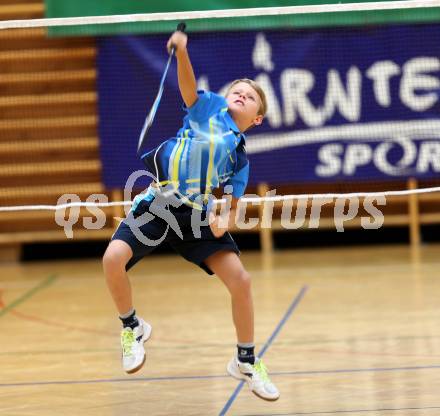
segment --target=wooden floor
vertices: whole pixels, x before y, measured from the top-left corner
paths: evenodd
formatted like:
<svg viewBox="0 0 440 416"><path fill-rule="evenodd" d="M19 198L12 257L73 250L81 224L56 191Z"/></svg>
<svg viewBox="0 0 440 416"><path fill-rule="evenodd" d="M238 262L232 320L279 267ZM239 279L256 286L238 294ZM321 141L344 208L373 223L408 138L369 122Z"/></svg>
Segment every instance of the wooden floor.
<svg viewBox="0 0 440 416"><path fill-rule="evenodd" d="M300 250L277 252L272 259L262 259L258 253L243 253L243 262L252 273L256 312L257 349L267 347L264 358L281 393L281 399L274 403L264 402L250 393L246 386L234 393L239 383L226 376L225 365L235 351L228 295L219 282L178 257L158 256L143 261L131 274L138 313L153 324L153 337L147 344L147 365L138 373L129 377L120 369L119 324L103 280L100 260L1 265L0 270L0 414L5 416L76 415L300 415L440 415L440 246L430 245L422 248L420 253L411 253L407 246Z"/></svg>

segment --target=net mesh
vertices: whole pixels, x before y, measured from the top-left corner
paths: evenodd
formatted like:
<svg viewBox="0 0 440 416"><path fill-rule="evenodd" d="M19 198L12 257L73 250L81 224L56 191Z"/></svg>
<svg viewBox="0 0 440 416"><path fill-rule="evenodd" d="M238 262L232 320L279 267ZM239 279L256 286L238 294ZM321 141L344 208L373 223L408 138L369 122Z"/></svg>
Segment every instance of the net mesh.
<svg viewBox="0 0 440 416"><path fill-rule="evenodd" d="M148 184L139 182L131 194L114 193L125 188L131 173L144 167L135 155L139 133L156 94L167 58L165 47L169 34L180 20L186 20L189 37L188 47L199 87L223 94L232 80L245 77L255 79L266 92L269 109L263 125L248 132L246 145L251 167L248 192L256 193L259 185L265 183L284 199L301 199L313 194L323 198L348 193L364 197L371 192L391 196L412 193L431 193L426 199L427 212L434 213L440 184L440 10L435 1L372 3L258 9L159 15L143 15L0 22L0 211L17 211L23 206L28 206L19 219L21 230L50 230L56 227L52 215L29 217L29 210L45 210L66 203L106 206L106 215L122 214L113 207L127 205L136 192ZM152 148L178 132L183 114L174 61L166 81L164 94L148 138L148 145ZM17 221L5 216L0 227L1 232L17 231Z"/></svg>

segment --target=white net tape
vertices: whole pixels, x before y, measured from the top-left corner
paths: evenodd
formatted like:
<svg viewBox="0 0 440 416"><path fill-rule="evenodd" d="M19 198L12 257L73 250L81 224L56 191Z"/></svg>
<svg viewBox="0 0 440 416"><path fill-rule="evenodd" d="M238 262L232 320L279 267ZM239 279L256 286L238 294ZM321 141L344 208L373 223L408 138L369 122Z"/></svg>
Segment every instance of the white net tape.
<svg viewBox="0 0 440 416"><path fill-rule="evenodd" d="M394 1L335 4L296 6L253 8L219 10L174 12L100 16L63 18L27 19L29 20L10 20L0 22L0 29L43 27L66 26L97 24L106 24L161 21L203 19L212 18L248 17L257 16L278 16L292 14L327 13L357 11L369 11L422 8L440 7L440 0L408 0L406 1Z"/></svg>
<svg viewBox="0 0 440 416"><path fill-rule="evenodd" d="M372 192L340 193L306 194L292 195L281 195L258 197L244 197L239 200L248 203L279 202L290 200L319 199L335 198L342 199L376 197L386 197L407 196L417 194L440 192L440 187L432 187L419 189L396 191ZM133 204L133 201L116 201L112 202L93 203L89 202L77 202L54 205L30 205L18 206L0 207L0 212L22 211L43 210L57 210L78 207L104 207L129 206ZM227 201L224 199L214 200L214 204L223 204Z"/></svg>

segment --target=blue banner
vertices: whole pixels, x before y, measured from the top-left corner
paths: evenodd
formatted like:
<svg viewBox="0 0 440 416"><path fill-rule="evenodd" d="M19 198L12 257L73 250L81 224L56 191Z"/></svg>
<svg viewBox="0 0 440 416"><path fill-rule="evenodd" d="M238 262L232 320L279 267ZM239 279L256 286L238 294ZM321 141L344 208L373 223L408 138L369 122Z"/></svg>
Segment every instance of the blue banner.
<svg viewBox="0 0 440 416"><path fill-rule="evenodd" d="M250 184L266 182L270 184L324 182L369 181L386 181L410 177L425 178L440 178L440 25L401 25L377 27L286 31L207 33L190 34L188 48L200 88L223 93L232 80L245 77L256 79L267 93L269 111L263 125L248 131L247 150L250 161ZM137 141L146 116L155 98L167 57L165 46L168 35L106 37L99 39L98 78L101 154L103 165L103 181L108 188L123 187L128 177L134 170L144 168L136 156ZM151 148L177 133L184 115L176 74L176 66L174 61L167 77L164 94L147 140Z"/></svg>

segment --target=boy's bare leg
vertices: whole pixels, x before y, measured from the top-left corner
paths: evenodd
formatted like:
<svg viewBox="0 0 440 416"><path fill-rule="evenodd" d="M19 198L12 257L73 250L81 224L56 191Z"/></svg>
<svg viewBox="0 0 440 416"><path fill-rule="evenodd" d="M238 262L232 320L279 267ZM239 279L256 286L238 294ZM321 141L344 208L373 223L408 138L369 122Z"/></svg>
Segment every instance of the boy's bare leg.
<svg viewBox="0 0 440 416"><path fill-rule="evenodd" d="M131 286L125 268L126 265L131 258L133 254L131 247L125 242L121 240L112 240L109 245L103 257L103 265L106 282L119 314L122 316L133 309L132 294Z"/></svg>
<svg viewBox="0 0 440 416"><path fill-rule="evenodd" d="M206 265L220 278L227 288L231 295L232 311L233 320L236 330L238 343L253 343L254 339L254 320L253 303L251 289L251 279L249 274L244 268L237 254L231 251L218 251L205 260Z"/></svg>
<svg viewBox="0 0 440 416"><path fill-rule="evenodd" d="M237 254L230 251L220 251L207 258L205 262L210 269L221 279L228 289L231 295L233 320L236 328L238 343L238 351L244 348L244 352L251 351L253 358L254 320L253 307L250 276L244 268ZM255 362L248 359L249 355L245 359L240 355L231 359L227 366L228 373L235 378L246 381L253 393L264 400L273 401L279 399L279 392L275 385L269 379L266 368L258 358Z"/></svg>
<svg viewBox="0 0 440 416"><path fill-rule="evenodd" d="M126 265L131 258L133 254L132 250L128 244L121 240L113 240L110 243L103 257L103 266L108 288L117 308L124 327L121 333L122 359L122 363L124 370L128 373L133 373L139 370L144 364L146 357L145 350L143 344L147 341L151 334L151 326L142 319L137 317L133 308L132 295L131 286L125 269Z"/></svg>

